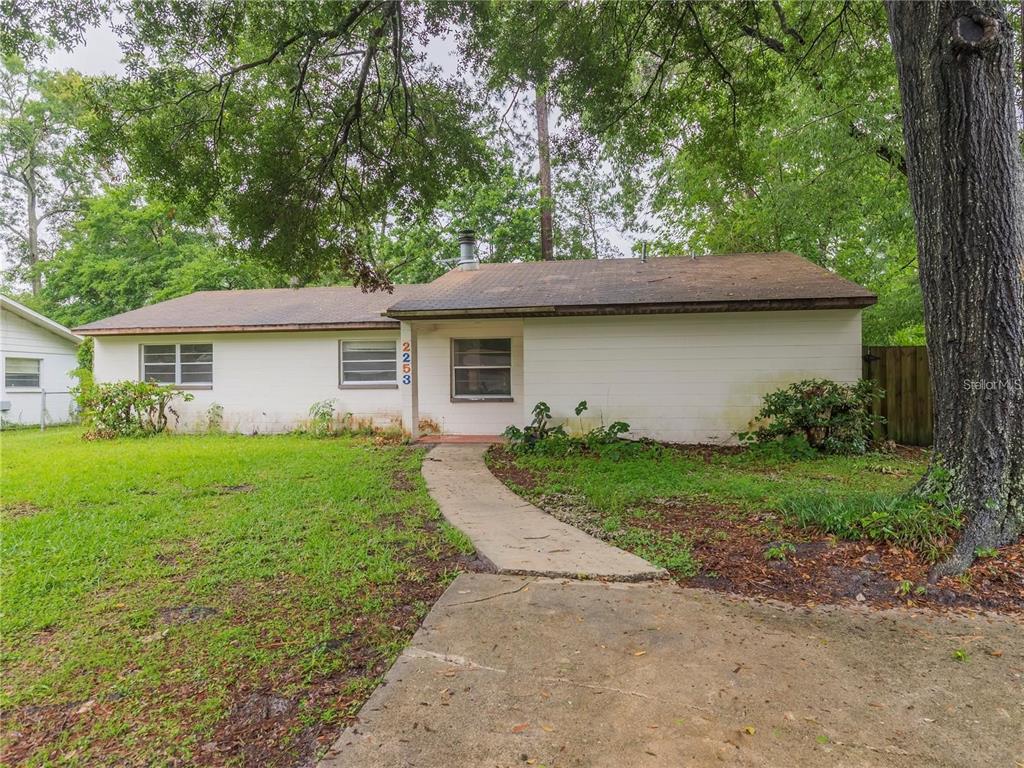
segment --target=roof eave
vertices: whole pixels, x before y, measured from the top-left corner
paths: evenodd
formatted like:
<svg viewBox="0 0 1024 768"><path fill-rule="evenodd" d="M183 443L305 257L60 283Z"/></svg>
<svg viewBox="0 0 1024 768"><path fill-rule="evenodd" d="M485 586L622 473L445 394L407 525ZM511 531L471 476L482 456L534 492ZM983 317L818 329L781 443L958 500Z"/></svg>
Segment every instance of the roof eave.
<svg viewBox="0 0 1024 768"><path fill-rule="evenodd" d="M394 319L353 323L309 323L250 325L169 326L147 327L95 328L85 327L75 328L76 332L84 336L154 335L174 335L178 334L288 332L293 331L368 330L396 329L398 325Z"/></svg>
<svg viewBox="0 0 1024 768"><path fill-rule="evenodd" d="M66 340L78 345L83 344L84 338L53 320L33 310L6 296L0 296L0 303L9 311L27 321Z"/></svg>
<svg viewBox="0 0 1024 768"><path fill-rule="evenodd" d="M397 307L388 310L385 315L400 320L431 319L487 318L577 316L672 314L720 312L840 309L862 309L877 303L877 297L873 295L818 298L671 303L642 303L606 305L534 306L528 307L403 310Z"/></svg>

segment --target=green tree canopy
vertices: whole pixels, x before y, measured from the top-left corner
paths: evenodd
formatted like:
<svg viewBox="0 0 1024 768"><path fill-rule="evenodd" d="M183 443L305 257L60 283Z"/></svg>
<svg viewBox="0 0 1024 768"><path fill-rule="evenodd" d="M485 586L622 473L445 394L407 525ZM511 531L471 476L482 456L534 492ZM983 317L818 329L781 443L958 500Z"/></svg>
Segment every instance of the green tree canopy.
<svg viewBox="0 0 1024 768"><path fill-rule="evenodd" d="M266 266L247 257L231 246L212 228L191 226L178 218L174 205L144 199L137 184L114 186L87 200L70 226L63 230L59 247L44 267L45 282L36 307L50 317L70 327L199 290L281 286L286 282Z"/></svg>
<svg viewBox="0 0 1024 768"><path fill-rule="evenodd" d="M121 29L128 46L129 80L108 81L98 97L108 106L104 137L108 145L124 153L132 170L160 198L174 201L194 217L218 212L237 246L290 274L309 280L326 271L372 287L386 281L373 254L363 250L370 231L384 218L403 226L418 221L448 195L455 177L479 172L489 152L476 127L477 111L461 84L444 80L412 42L426 31L429 20L422 6L397 2L326 1L297 3L189 3L133 6Z"/></svg>

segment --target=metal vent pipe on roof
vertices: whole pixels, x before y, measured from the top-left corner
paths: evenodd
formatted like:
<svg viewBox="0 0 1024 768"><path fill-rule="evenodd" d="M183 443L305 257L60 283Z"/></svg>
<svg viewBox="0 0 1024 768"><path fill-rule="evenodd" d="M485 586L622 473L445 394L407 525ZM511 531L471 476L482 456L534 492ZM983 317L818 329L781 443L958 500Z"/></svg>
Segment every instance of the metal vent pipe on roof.
<svg viewBox="0 0 1024 768"><path fill-rule="evenodd" d="M459 234L460 256L458 264L458 268L465 271L476 270L480 264L476 253L476 239L474 230L462 230Z"/></svg>

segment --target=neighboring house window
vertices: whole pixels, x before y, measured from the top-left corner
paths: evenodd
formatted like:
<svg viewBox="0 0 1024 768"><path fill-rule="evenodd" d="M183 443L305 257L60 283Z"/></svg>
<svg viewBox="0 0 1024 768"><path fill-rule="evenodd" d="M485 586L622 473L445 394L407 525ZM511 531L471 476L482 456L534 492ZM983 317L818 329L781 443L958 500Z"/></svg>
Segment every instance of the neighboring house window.
<svg viewBox="0 0 1024 768"><path fill-rule="evenodd" d="M40 388L40 360L31 358L19 358L7 357L5 361L5 388Z"/></svg>
<svg viewBox="0 0 1024 768"><path fill-rule="evenodd" d="M497 339L452 339L452 397L458 399L487 399L498 398L507 399L511 397L511 339L507 338Z"/></svg>
<svg viewBox="0 0 1024 768"><path fill-rule="evenodd" d="M142 346L142 380L165 384L171 384L185 386L210 386L213 382L213 344L160 344Z"/></svg>
<svg viewBox="0 0 1024 768"><path fill-rule="evenodd" d="M376 341L341 341L341 385L369 387L380 386L397 386L397 342L389 340Z"/></svg>

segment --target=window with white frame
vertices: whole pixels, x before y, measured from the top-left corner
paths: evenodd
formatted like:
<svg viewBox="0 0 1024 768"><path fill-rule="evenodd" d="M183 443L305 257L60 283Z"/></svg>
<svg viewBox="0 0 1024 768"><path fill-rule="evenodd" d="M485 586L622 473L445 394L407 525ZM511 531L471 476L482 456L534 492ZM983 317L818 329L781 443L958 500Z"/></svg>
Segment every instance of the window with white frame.
<svg viewBox="0 0 1024 768"><path fill-rule="evenodd" d="M340 386L367 387L390 387L397 386L397 343L393 340L340 341Z"/></svg>
<svg viewBox="0 0 1024 768"><path fill-rule="evenodd" d="M496 339L452 339L452 399L509 399L511 395L511 338L498 338Z"/></svg>
<svg viewBox="0 0 1024 768"><path fill-rule="evenodd" d="M34 358L26 358L6 357L4 363L4 379L6 388L40 388L40 359Z"/></svg>
<svg viewBox="0 0 1024 768"><path fill-rule="evenodd" d="M154 344L142 345L141 354L142 380L158 383L185 386L213 386L213 344Z"/></svg>

